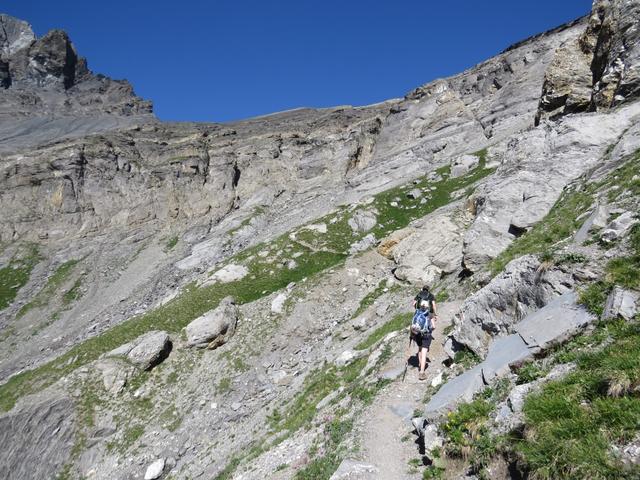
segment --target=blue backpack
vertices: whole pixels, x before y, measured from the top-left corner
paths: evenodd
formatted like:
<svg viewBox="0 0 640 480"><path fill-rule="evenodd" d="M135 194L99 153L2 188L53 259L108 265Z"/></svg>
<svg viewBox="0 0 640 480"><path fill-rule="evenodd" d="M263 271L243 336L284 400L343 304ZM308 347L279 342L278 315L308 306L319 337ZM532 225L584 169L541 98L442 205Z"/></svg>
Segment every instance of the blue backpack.
<svg viewBox="0 0 640 480"><path fill-rule="evenodd" d="M420 334L431 333L434 329L432 321L428 311L424 311L420 309L417 309L413 317L411 328L412 333L416 335Z"/></svg>

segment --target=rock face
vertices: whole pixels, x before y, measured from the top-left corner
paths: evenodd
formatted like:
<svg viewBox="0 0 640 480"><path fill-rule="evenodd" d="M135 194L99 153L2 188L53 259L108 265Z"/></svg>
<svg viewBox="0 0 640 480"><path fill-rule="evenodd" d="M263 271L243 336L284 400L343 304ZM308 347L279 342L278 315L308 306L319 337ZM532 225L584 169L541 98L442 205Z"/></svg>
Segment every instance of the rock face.
<svg viewBox="0 0 640 480"><path fill-rule="evenodd" d="M192 321L185 329L187 340L189 346L215 348L225 343L234 333L238 319L238 311L233 299L230 296L221 301L217 308Z"/></svg>
<svg viewBox="0 0 640 480"><path fill-rule="evenodd" d="M573 282L570 275L556 269L545 271L540 270L540 261L532 256L523 256L509 263L503 272L497 276L487 285L466 300L454 319L455 328L452 337L457 343L465 346L483 358L486 354L488 345L493 337L500 334L511 333L515 324L559 295L568 291Z"/></svg>
<svg viewBox="0 0 640 480"><path fill-rule="evenodd" d="M443 272L448 273L455 271L460 267L462 260L462 249L463 243L462 228L454 222L448 212L443 212L440 216L430 217L428 221L419 222L414 226L396 232L382 243L387 244L393 243L391 256L398 265L394 275L399 279L410 282L416 285L427 283L431 284L440 277Z"/></svg>
<svg viewBox="0 0 640 480"><path fill-rule="evenodd" d="M511 368L519 365L544 350L567 339L595 320L594 316L587 312L583 307L576 304L577 296L575 292L570 291L551 301L544 307L532 313L511 328L515 333L490 340L487 350L486 358L479 364L443 385L425 406L424 418L431 421L441 418L445 413L452 410L461 402L470 402L475 394L511 372Z"/></svg>
<svg viewBox="0 0 640 480"><path fill-rule="evenodd" d="M554 59L546 72L536 122L545 117L553 118L565 114L589 110L606 109L637 97L640 92L640 34L637 27L637 19L640 12L640 6L635 2L600 0L594 0L592 11L587 27L579 38L569 40L556 51Z"/></svg>
<svg viewBox="0 0 640 480"><path fill-rule="evenodd" d="M626 290L616 286L610 294L607 299L602 318L606 320L620 317L626 320L631 320L638 312L637 302L639 297L637 293Z"/></svg>
<svg viewBox="0 0 640 480"><path fill-rule="evenodd" d="M86 60L78 55L66 32L54 29L38 40L27 23L4 14L0 14L0 86L3 90L0 100L0 122L10 117L14 120L13 133L19 133L23 130L37 125L24 120L37 117L48 123L52 117L77 116L86 115L96 117L111 115L115 117L137 116L150 116L151 104L135 96L131 86L125 81L115 81L103 76L93 74L88 70ZM0 134L6 133L0 127Z"/></svg>
<svg viewBox="0 0 640 480"><path fill-rule="evenodd" d="M74 431L75 408L72 400L66 397L54 396L22 407L0 417L0 438L2 446L2 455L0 455L0 477L9 480L33 480L52 477L59 472L68 459L74 444ZM25 461L25 459L37 459L37 461Z"/></svg>

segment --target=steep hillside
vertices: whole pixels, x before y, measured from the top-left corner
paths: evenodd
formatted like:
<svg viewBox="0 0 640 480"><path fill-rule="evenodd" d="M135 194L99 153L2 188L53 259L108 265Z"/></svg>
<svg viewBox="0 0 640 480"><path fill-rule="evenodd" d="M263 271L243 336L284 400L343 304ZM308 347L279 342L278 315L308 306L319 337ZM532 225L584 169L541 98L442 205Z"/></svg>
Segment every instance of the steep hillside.
<svg viewBox="0 0 640 480"><path fill-rule="evenodd" d="M1 477L9 479L49 478L384 479L445 478L637 478L639 461L637 331L640 146L639 1L596 1L589 16L518 43L497 56L454 77L433 81L397 99L371 106L295 110L228 124L175 124L158 122L128 84L91 73L64 32L54 31L37 40L27 23L0 14L0 341ZM433 286L440 312L426 381L419 381L413 363L405 373L411 298L424 282Z"/></svg>

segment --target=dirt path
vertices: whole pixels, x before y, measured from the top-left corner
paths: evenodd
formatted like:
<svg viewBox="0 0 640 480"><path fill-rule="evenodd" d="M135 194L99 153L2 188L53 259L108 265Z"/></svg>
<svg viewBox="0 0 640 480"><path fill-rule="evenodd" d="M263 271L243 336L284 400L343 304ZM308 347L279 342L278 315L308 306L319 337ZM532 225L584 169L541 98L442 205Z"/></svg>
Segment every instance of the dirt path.
<svg viewBox="0 0 640 480"><path fill-rule="evenodd" d="M375 466L378 470L377 474L366 477L387 480L415 480L421 478L421 470L411 467L410 463L420 459L416 437L409 434L412 430L411 421L414 410L423 408L426 391L434 377L443 370L442 362L445 358L442 345L444 337L442 332L451 322L451 316L460 306L460 302L449 302L439 305L439 320L434 333L434 339L428 357L431 361L427 369L427 380L419 382L417 363L415 357L416 349L413 343L411 349L412 358L404 382L401 377L383 391L365 414L366 423L361 440L363 452L362 461ZM387 365L385 371L395 371L402 369L406 347L404 340L401 349Z"/></svg>

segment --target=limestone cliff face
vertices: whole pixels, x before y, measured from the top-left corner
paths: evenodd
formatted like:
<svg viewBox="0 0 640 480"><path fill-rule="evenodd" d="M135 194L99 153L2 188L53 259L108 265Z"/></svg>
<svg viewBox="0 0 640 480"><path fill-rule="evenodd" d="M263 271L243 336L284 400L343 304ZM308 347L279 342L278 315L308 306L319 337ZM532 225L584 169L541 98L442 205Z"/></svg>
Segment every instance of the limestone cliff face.
<svg viewBox="0 0 640 480"><path fill-rule="evenodd" d="M605 0L594 0L587 27L579 37L568 40L556 51L553 61L546 73L536 121L543 117L553 117L574 112L608 109L637 98L640 88L640 75L638 68L640 53L640 35L637 24L640 7L636 2L624 2Z"/></svg>

